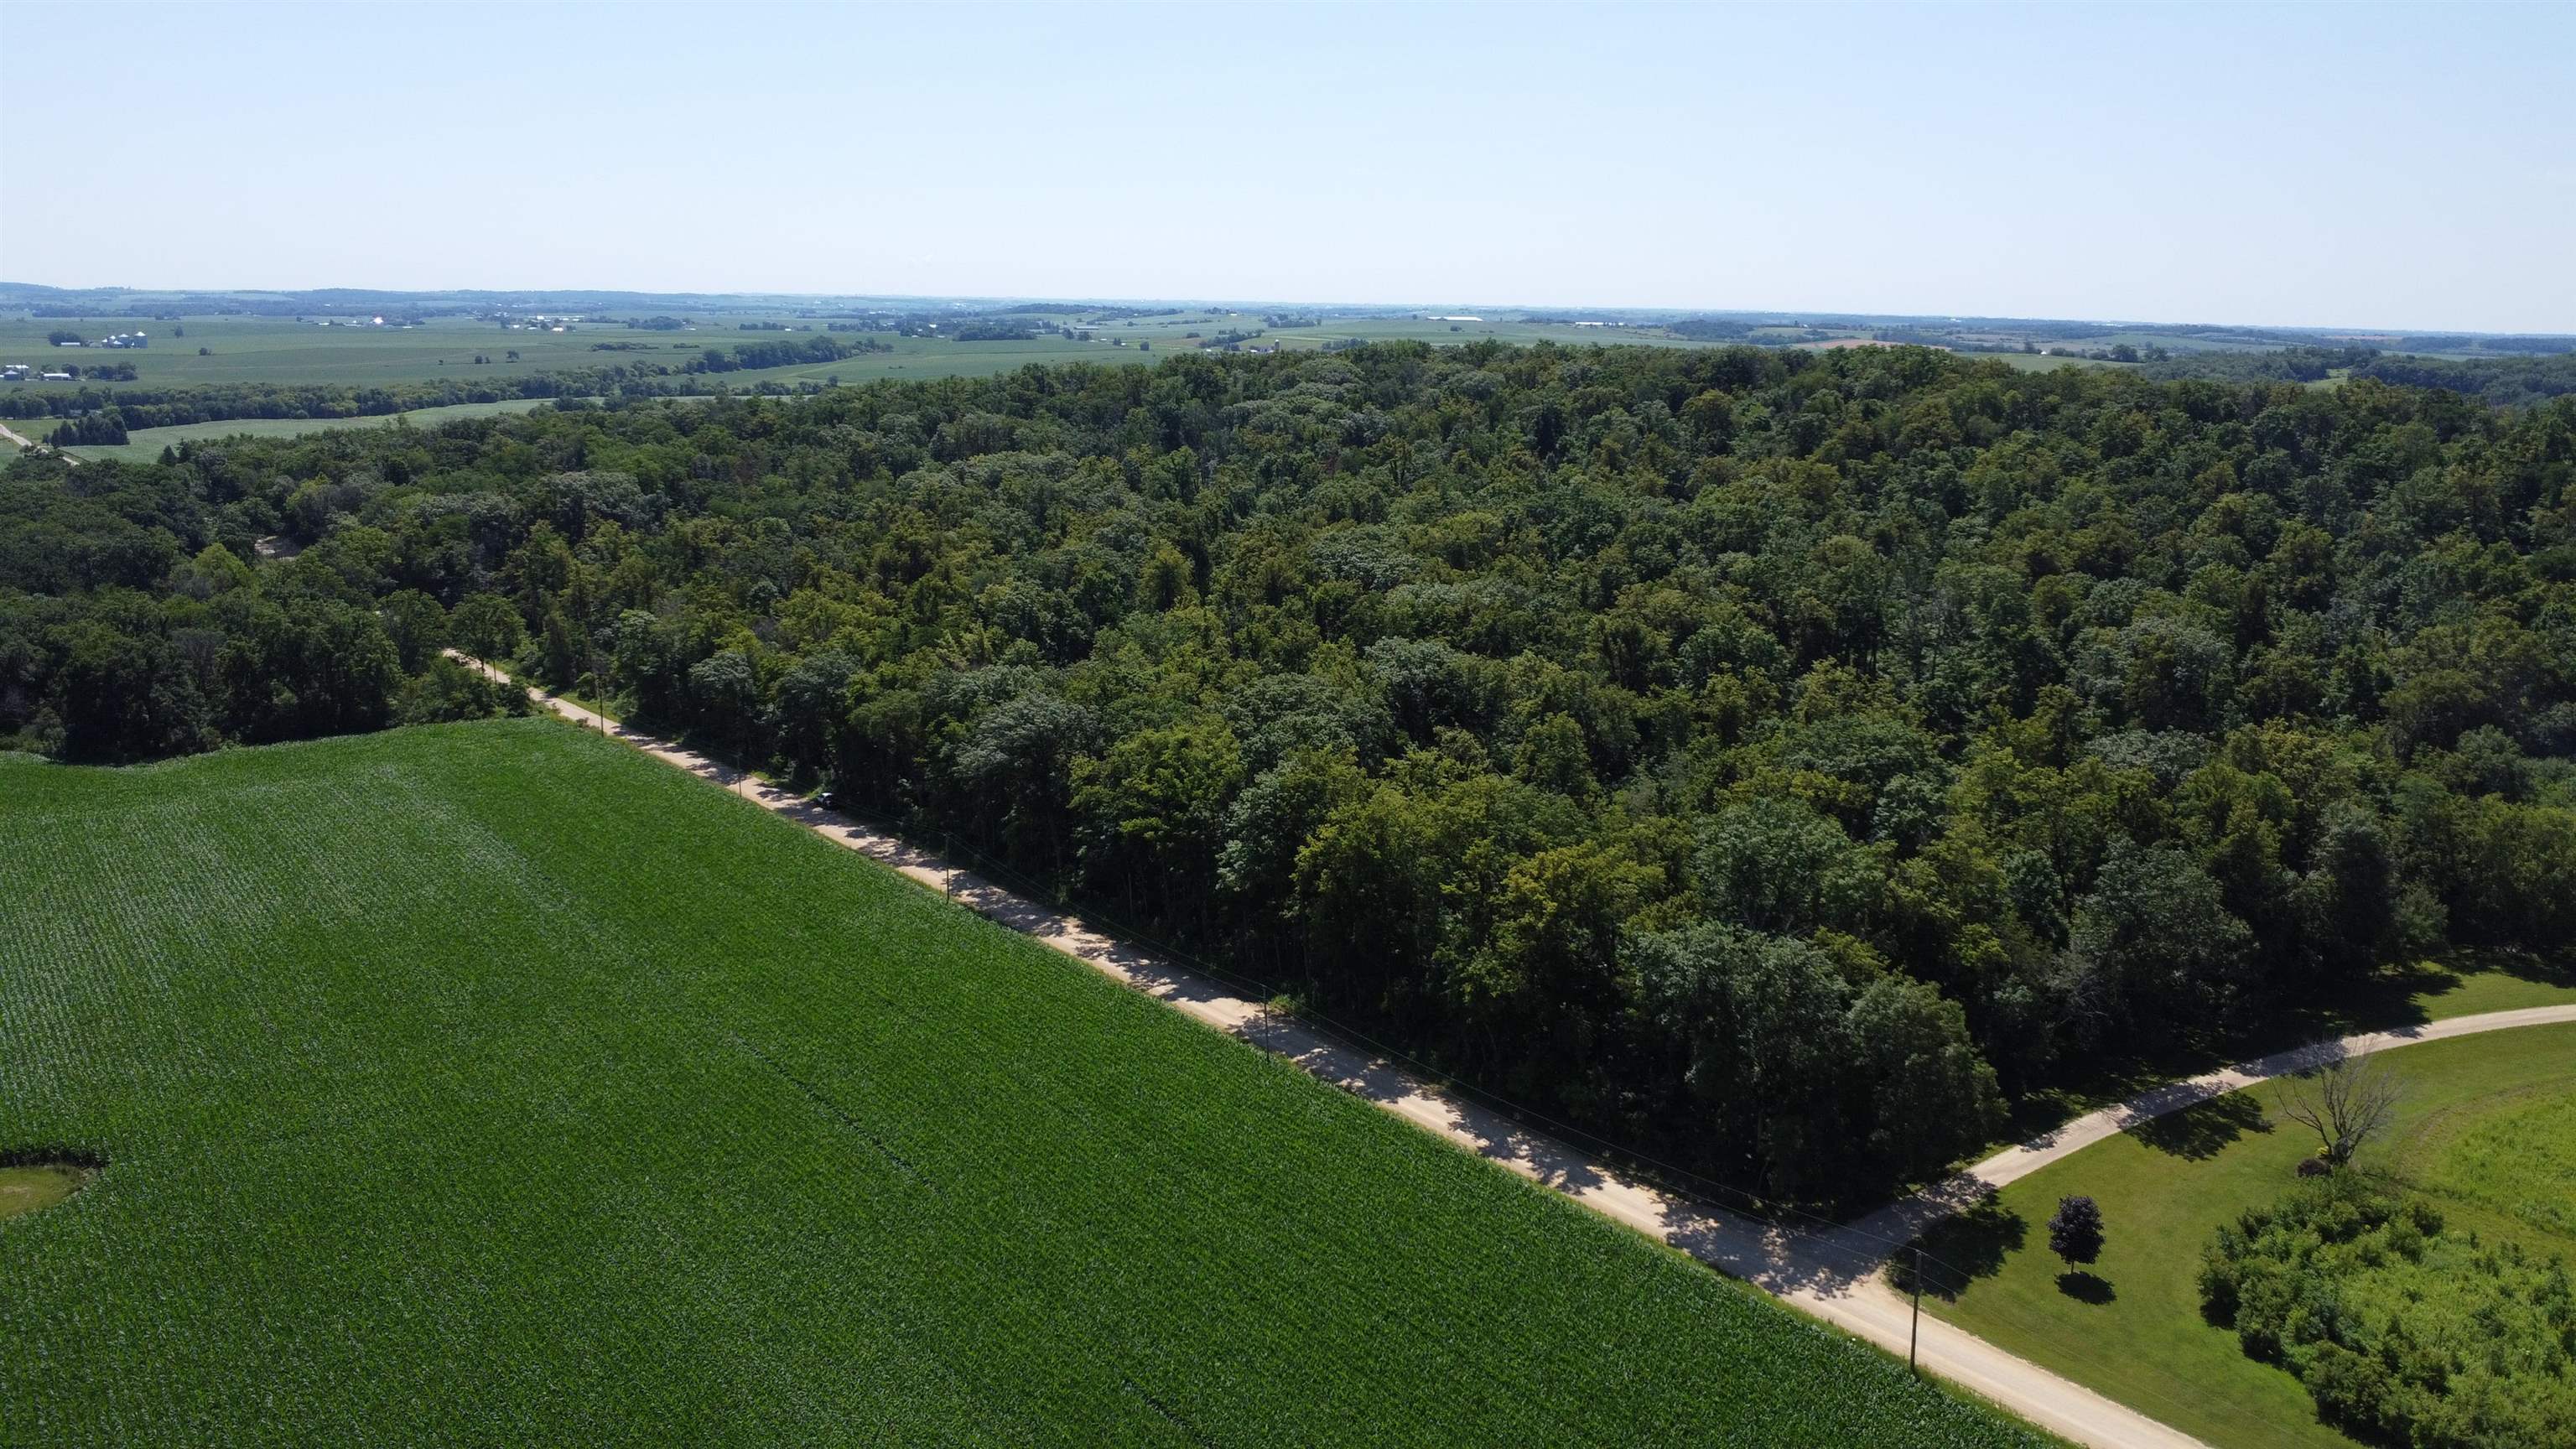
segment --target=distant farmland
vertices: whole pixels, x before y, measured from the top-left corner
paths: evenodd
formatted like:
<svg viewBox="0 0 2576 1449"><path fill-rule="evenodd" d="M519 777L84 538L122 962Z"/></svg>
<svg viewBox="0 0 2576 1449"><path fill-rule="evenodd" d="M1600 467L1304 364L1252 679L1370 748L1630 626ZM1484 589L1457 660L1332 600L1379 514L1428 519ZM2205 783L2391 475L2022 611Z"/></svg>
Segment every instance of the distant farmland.
<svg viewBox="0 0 2576 1449"><path fill-rule="evenodd" d="M776 330L745 330L774 324L801 338L827 322L772 307L705 312L688 331L631 330L615 317L575 323L566 331L456 315L438 316L416 326L330 325L282 317L217 314L173 318L0 316L0 361L56 366L132 365L135 380L1 383L7 394L135 391L204 385L393 387L406 384L513 385L537 376L624 365L678 370L705 351L782 337ZM866 334L889 349L834 360L696 376L692 385L740 391L991 374L1072 361L1147 365L1239 335L1247 345L1293 351L1368 342L1416 341L1445 346L1479 342L1696 348L1741 344L1677 336L1659 327L1587 325L1498 314L1469 321L1387 314L1319 315L1300 327L1268 328L1261 313L1201 306L1093 319L1074 309L1025 317L1033 335L1013 340L971 341L885 332ZM93 338L140 329L152 335L145 349L54 348L45 339L57 329ZM151 440L119 451L89 450L102 457L150 458L177 436L155 428ZM1752 340L1777 345L1817 336L1811 328L1756 328ZM2083 365L2077 358L2011 358L2016 367ZM1842 327L1829 336L1865 339L1866 331Z"/></svg>
<svg viewBox="0 0 2576 1449"><path fill-rule="evenodd" d="M33 1443L466 1442L2005 1445L2032 1438L1791 1312L758 810L595 736L536 720L418 729L106 772L0 758L0 1151L46 1149L102 1166L76 1196L1 1223L11 1437Z"/></svg>
<svg viewBox="0 0 2576 1449"><path fill-rule="evenodd" d="M178 319L112 318L0 318L0 361L45 365L131 363L137 371L136 385L342 382L361 386L396 382L506 378L644 358L682 359L709 345L729 345L752 337L727 326L682 335L631 331L620 326L554 333L458 317L440 317L415 328L329 325L267 317L191 316ZM138 349L55 348L45 340L56 329L92 338L141 329L152 337L150 347ZM665 350L637 353L592 351L593 342L632 340L661 344ZM476 365L478 352L491 360Z"/></svg>
<svg viewBox="0 0 2576 1449"><path fill-rule="evenodd" d="M133 382L16 382L5 387L28 391L164 387L219 383L387 385L418 382L497 383L578 369L640 364L678 368L706 350L780 338L777 332L740 330L735 315L724 315L685 333L631 330L614 323L580 325L565 333L520 329L463 317L442 317L413 328L300 324L285 319L208 316L181 320L0 318L0 361L61 365L132 364L138 374ZM963 343L934 338L871 334L895 349L831 362L728 372L701 380L745 390L760 383L988 374L1035 362L1158 360L1190 330L1211 330L1208 323L1103 327L1089 343L1050 334L1016 342ZM94 337L139 327L152 332L154 344L144 349L54 349L44 338L60 328ZM806 319L791 324L812 331L824 324ZM1164 344L1155 351L1139 351L1139 342Z"/></svg>
<svg viewBox="0 0 2576 1449"><path fill-rule="evenodd" d="M489 403L471 403L414 409L405 413L341 418L293 419L238 419L132 430L124 445L84 445L65 449L76 458L147 462L158 459L164 448L182 442L206 441L238 436L289 437L341 428L394 426L398 417L419 428L463 419L525 412L552 403L551 399L524 399ZM44 424L24 424L31 430Z"/></svg>

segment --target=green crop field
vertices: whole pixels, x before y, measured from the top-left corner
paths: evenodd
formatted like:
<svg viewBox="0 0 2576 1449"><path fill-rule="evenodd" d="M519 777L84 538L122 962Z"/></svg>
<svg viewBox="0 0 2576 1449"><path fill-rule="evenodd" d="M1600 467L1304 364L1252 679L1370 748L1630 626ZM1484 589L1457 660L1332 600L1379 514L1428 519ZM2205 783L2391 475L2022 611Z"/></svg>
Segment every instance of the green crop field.
<svg viewBox="0 0 2576 1449"><path fill-rule="evenodd" d="M1272 331L1259 341L1292 349L1320 346L1327 341L1375 341L1411 340L1447 346L1488 340L1519 345L1549 342L1575 346L1604 345L1648 345L1684 348L1726 345L1676 337L1652 329L1581 326L1565 323L1536 323L1497 317L1471 322L1451 322L1395 317L1328 317L1315 327Z"/></svg>
<svg viewBox="0 0 2576 1449"><path fill-rule="evenodd" d="M0 318L0 361L42 365L132 363L138 372L134 382L17 382L6 388L65 390L226 383L373 385L421 381L483 382L627 363L657 363L676 367L705 351L782 338L779 332L740 330L740 315L725 313L684 332L633 331L615 323L576 324L564 334L460 317L439 317L415 327L323 326L272 318L193 316L179 320ZM1185 331L1245 325L1237 317L1219 323L1146 320L1133 329L1104 325L1090 343L1046 335L1024 342L968 343L878 335L897 350L827 363L725 373L704 381L742 389L767 381L821 380L832 373L854 382L881 376L922 377L981 375L1035 362L1154 359L1158 352L1137 352L1136 341L1175 344ZM149 349L54 348L45 341L48 331L66 329L94 338L139 328L154 334ZM808 320L792 323L811 330L823 324ZM1110 345L1112 335L1128 341L1124 348ZM601 342L624 350L593 350Z"/></svg>
<svg viewBox="0 0 2576 1449"><path fill-rule="evenodd" d="M415 427L431 427L450 421L524 412L553 403L551 399L525 399L486 403L469 403L414 409L404 414L322 419L241 419L131 430L124 445L85 445L64 449L76 458L145 462L155 461L166 447L184 441L207 441L239 436L288 437L341 428L393 426L399 416ZM47 425L28 422L17 426L31 430Z"/></svg>
<svg viewBox="0 0 2576 1449"><path fill-rule="evenodd" d="M2269 1083L2186 1110L2080 1151L2004 1189L1988 1208L1934 1230L1931 1250L1971 1274L1953 1302L1927 1295L1925 1309L2224 1449L2352 1449L2355 1441L2317 1421L2309 1394L2294 1375L2244 1356L2234 1332L2203 1321L2196 1282L2201 1253L2219 1225L2290 1190L2296 1164L2317 1149L2315 1135L2279 1116L2280 1084ZM2400 1048L2387 1059L2407 1085L2398 1123L2387 1142L2364 1150L2360 1169L2438 1204L2452 1227L2576 1261L2576 1077L2576 1025L2519 1029ZM2060 1195L2093 1195L2103 1208L2108 1240L2094 1272L2109 1289L2073 1297L2057 1281L2065 1266L2048 1250L2046 1223Z"/></svg>
<svg viewBox="0 0 2576 1449"><path fill-rule="evenodd" d="M634 331L612 322L576 324L566 333L518 328L462 317L439 317L415 327L330 326L271 318L192 316L178 320L0 317L0 361L42 365L132 363L138 372L134 382L23 382L0 385L15 389L62 390L228 383L371 385L423 381L481 382L625 363L682 364L707 349L780 339L781 333L737 328L749 315L727 313L685 332ZM826 363L730 372L704 380L740 390L768 382L979 376L1027 365L1080 360L1150 362L1228 327L1257 330L1260 318L1194 311L1169 316L1093 324L1090 342L1043 334L1025 341L971 342L877 334L895 349ZM55 348L45 341L48 332L62 328L94 338L139 328L154 335L147 349ZM811 329L822 323L780 316L768 318ZM626 350L593 350L601 342Z"/></svg>
<svg viewBox="0 0 2576 1449"><path fill-rule="evenodd" d="M1899 1365L766 813L614 744L543 719L414 729L107 772L0 758L0 1148L105 1160L76 1196L0 1221L7 1439L28 1443L667 1442L1980 1445L2035 1442L2023 1429L1917 1381Z"/></svg>
<svg viewBox="0 0 2576 1449"><path fill-rule="evenodd" d="M282 318L189 315L175 320L126 317L87 319L0 317L0 362L42 365L132 363L138 387L208 383L343 383L362 386L405 381L491 379L643 359L682 360L710 345L723 346L776 334L737 332L729 322L686 333L654 333L606 325L554 333L459 317L441 317L415 327L324 326ZM59 328L94 339L119 332L146 331L153 341L144 349L55 348L46 335ZM655 352L597 352L591 344L604 341L654 344ZM8 386L61 388L78 384L16 383ZM477 352L492 360L476 365Z"/></svg>

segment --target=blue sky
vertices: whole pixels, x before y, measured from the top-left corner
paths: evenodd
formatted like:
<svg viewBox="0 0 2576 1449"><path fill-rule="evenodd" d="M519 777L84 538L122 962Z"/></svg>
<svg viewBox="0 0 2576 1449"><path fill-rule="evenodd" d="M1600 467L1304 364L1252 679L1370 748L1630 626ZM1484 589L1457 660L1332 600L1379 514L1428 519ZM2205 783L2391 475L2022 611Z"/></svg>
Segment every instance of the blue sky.
<svg viewBox="0 0 2576 1449"><path fill-rule="evenodd" d="M65 285L586 287L1772 308L2576 332L2576 5L2384 7L1248 7L70 6L8 0L0 26L0 278Z"/></svg>

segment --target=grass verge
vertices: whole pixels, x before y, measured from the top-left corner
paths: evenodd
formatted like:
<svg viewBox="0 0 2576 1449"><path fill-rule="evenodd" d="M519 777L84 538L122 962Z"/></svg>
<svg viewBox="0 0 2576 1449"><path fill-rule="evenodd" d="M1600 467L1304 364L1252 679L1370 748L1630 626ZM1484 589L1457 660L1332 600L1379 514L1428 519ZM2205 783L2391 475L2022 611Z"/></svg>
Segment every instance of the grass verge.
<svg viewBox="0 0 2576 1449"><path fill-rule="evenodd" d="M1958 1272L1931 1271L1925 1309L2224 1449L2348 1449L2353 1440L2316 1422L2308 1393L2290 1374L2244 1357L2233 1333L2202 1321L2196 1285L2200 1254L2218 1226L2289 1191L2296 1164L2316 1150L2315 1137L2279 1116L2280 1083L2268 1083L2179 1112L2086 1149L2007 1187L1989 1203L1933 1230L1928 1248ZM2576 1260L2576 1235L2558 1230L2549 1213L2576 1178L2576 1111L2565 1110L2576 1074L2576 1027L2560 1024L2398 1048L2388 1058L2407 1084L2398 1124L2386 1142L2364 1151L2361 1169L2435 1199L2452 1223ZM2096 1197L2107 1221L2108 1243L2098 1264L2076 1273L2048 1252L2046 1222L2059 1198L2072 1193Z"/></svg>

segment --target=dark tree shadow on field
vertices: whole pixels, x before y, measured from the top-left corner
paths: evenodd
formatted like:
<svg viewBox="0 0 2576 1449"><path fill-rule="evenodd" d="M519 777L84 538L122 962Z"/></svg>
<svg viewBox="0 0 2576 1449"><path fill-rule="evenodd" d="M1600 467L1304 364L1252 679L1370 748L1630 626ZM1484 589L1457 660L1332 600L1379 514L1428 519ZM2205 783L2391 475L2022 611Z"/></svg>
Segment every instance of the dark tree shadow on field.
<svg viewBox="0 0 2576 1449"><path fill-rule="evenodd" d="M2465 979L2461 972L2439 962L2420 960L2411 963L2393 964L2340 986L2331 1004L2311 1003L2290 1009L2264 1027L2277 1035L2340 1035L2359 1030L2389 1029L2423 1025L2432 1017L2419 997L2432 997L2457 988Z"/></svg>
<svg viewBox="0 0 2576 1449"><path fill-rule="evenodd" d="M2089 1271L2072 1271L2058 1274L2056 1284L2061 1293L2082 1302L2098 1306L2108 1304L2116 1299L2116 1291L2110 1282Z"/></svg>
<svg viewBox="0 0 2576 1449"><path fill-rule="evenodd" d="M2155 1151L2192 1160L2208 1159L2246 1133L2269 1133L2273 1125L2254 1099L2240 1091L2193 1103L2156 1117L2131 1123L2125 1129L2130 1136Z"/></svg>
<svg viewBox="0 0 2576 1449"><path fill-rule="evenodd" d="M2272 1040L2304 1036L2331 1036L2366 1030L2397 1030L2422 1025L2433 1019L2427 1003L2462 986L2471 976L2489 973L2544 985L2576 988L2576 957L2501 950L2464 951L2442 960L2422 960L2389 966L2338 987L2330 1004L2312 1004L2288 1011L2263 1026Z"/></svg>
<svg viewBox="0 0 2576 1449"><path fill-rule="evenodd" d="M2023 1246L2029 1231L2027 1222L2017 1213L2005 1208L1991 1191L1975 1203L1929 1227L1916 1241L1922 1249L1922 1292L1952 1302L1975 1280L1996 1276L2008 1256ZM1902 1294L1915 1291L1915 1255L1911 1248L1895 1253L1888 1267L1889 1282Z"/></svg>

